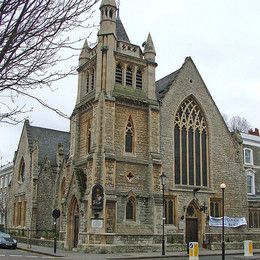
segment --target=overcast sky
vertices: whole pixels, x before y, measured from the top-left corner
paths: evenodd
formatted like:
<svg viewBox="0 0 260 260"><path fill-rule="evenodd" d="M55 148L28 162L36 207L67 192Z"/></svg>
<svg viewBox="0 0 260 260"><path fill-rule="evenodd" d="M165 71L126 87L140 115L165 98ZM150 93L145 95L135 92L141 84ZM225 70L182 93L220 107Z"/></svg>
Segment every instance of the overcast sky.
<svg viewBox="0 0 260 260"><path fill-rule="evenodd" d="M220 0L216 1L202 0L120 0L120 16L131 42L141 46L150 31L157 53L156 60L158 64L156 80L178 69L183 64L185 57L191 56L220 111L230 116L238 115L247 119L251 126L260 128L260 30L260 0ZM51 105L70 115L75 104L77 88L77 77L72 77L55 84L56 91L37 91L35 94L40 96ZM28 108L34 106L34 112L27 114L32 125L69 131L69 121L58 116L54 113L28 100ZM0 157L2 157L2 164L12 160L14 152L17 149L22 128L22 124L13 126L0 123ZM97 11L94 19L99 20L99 3L96 7ZM73 32L72 36L84 33L88 36L88 32ZM93 36L98 32L95 28ZM72 62L77 63L77 58ZM95 41L96 37L91 40Z"/></svg>

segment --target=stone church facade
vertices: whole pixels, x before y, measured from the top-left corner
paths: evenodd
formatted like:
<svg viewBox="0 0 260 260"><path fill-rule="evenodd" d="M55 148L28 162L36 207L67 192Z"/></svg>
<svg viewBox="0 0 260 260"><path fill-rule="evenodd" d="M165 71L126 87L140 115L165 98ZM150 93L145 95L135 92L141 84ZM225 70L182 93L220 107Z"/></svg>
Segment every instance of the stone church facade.
<svg viewBox="0 0 260 260"><path fill-rule="evenodd" d="M227 187L225 205L226 215L233 217L247 217L246 175L243 169L242 150L240 137L230 133L204 82L191 58L186 58L181 68L155 82L156 60L156 53L152 38L149 33L143 48L131 43L117 13L117 8L114 0L102 0L100 8L100 28L96 47L90 48L86 40L79 58L79 67L78 94L75 108L71 117L71 139L69 158L63 161L55 183L56 196L54 206L62 210L59 221L60 233L60 242L64 241L64 248L71 249L77 247L89 251L107 252L137 250L160 250L162 227L162 188L159 177L163 171L167 177L164 206L165 210L165 223L167 250L171 250L179 244L181 246L192 240L197 240L200 245L219 243L221 230L209 227L208 222L209 216L221 217L221 193L220 184L225 183ZM246 232L246 228L227 230L235 241L240 241Z"/></svg>

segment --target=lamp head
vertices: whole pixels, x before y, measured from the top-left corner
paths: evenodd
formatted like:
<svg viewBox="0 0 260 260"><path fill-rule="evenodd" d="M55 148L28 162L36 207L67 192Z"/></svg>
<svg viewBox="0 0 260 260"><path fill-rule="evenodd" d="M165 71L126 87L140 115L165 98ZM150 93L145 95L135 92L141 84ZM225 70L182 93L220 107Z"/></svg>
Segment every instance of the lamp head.
<svg viewBox="0 0 260 260"><path fill-rule="evenodd" d="M224 183L223 182L220 186L221 189L225 189L226 188L226 184Z"/></svg>
<svg viewBox="0 0 260 260"><path fill-rule="evenodd" d="M161 184L164 185L166 184L166 179L167 177L163 171L161 175L160 174Z"/></svg>

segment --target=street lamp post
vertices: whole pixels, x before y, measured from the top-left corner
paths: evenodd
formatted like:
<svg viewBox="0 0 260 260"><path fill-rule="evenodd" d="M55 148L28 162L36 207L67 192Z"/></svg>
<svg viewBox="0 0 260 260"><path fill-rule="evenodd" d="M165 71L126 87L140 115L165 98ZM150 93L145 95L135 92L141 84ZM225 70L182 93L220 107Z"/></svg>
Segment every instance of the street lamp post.
<svg viewBox="0 0 260 260"><path fill-rule="evenodd" d="M165 234L164 230L165 222L165 198L164 193L165 189L166 179L167 178L165 174L166 173L162 173L160 176L162 187L162 208L163 212L162 213L162 221L163 219L162 226L162 255L165 255Z"/></svg>
<svg viewBox="0 0 260 260"><path fill-rule="evenodd" d="M224 233L225 229L224 222L224 214L225 216L224 211L224 193L226 186L225 182L224 184L223 182L220 186L220 187L222 190L222 260L225 260L225 248Z"/></svg>

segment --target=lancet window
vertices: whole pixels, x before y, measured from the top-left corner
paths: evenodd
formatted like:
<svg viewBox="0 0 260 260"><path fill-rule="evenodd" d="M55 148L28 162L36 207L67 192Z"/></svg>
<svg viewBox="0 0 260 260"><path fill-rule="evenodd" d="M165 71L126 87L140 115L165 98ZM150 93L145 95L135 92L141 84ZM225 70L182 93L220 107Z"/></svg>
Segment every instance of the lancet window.
<svg viewBox="0 0 260 260"><path fill-rule="evenodd" d="M89 91L90 85L89 82L90 84L89 80L90 82L89 73L88 71L86 74L86 93L90 92Z"/></svg>
<svg viewBox="0 0 260 260"><path fill-rule="evenodd" d="M19 172L18 177L18 181L24 182L25 178L25 164L23 156L20 162Z"/></svg>
<svg viewBox="0 0 260 260"><path fill-rule="evenodd" d="M95 82L95 71L94 68L91 72L91 90L95 89L94 88Z"/></svg>
<svg viewBox="0 0 260 260"><path fill-rule="evenodd" d="M116 83L121 84L122 84L123 80L123 72L121 64L117 64L116 68L115 81Z"/></svg>
<svg viewBox="0 0 260 260"><path fill-rule="evenodd" d="M126 70L126 85L128 86L132 86L132 81L133 81L132 77L133 77L132 73L132 69L129 65Z"/></svg>
<svg viewBox="0 0 260 260"><path fill-rule="evenodd" d="M134 197L130 197L127 202L126 207L126 220L135 220L136 218L136 202Z"/></svg>
<svg viewBox="0 0 260 260"><path fill-rule="evenodd" d="M133 124L131 117L129 117L128 122L126 127L125 138L125 152L130 153L134 152L133 151L133 147L134 143L133 141L134 137L134 133Z"/></svg>
<svg viewBox="0 0 260 260"><path fill-rule="evenodd" d="M175 180L175 184L198 186L208 186L208 132L205 118L199 106L193 98L189 97L180 106L175 116L174 129L174 150Z"/></svg>
<svg viewBox="0 0 260 260"><path fill-rule="evenodd" d="M139 68L136 73L136 88L137 88L141 89L142 87L142 72Z"/></svg>

